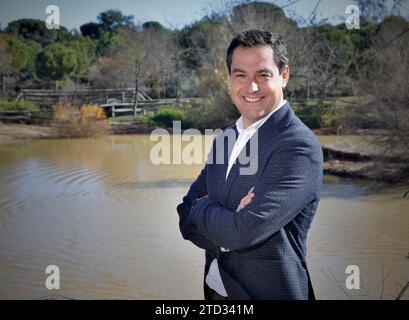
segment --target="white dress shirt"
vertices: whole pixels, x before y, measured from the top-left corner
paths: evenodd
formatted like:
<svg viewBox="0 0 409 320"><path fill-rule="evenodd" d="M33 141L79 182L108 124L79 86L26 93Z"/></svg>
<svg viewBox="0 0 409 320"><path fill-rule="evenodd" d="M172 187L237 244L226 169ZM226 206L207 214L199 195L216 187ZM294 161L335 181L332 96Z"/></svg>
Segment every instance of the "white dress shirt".
<svg viewBox="0 0 409 320"><path fill-rule="evenodd" d="M238 131L238 137L234 145L233 149L229 158L229 162L228 167L226 173L226 181L232 167L241 151L251 137L271 116L271 115L277 111L286 104L286 100L282 100L278 107L276 108L263 118L257 121L247 128L245 127L242 116L236 121L236 127ZM222 281L217 263L217 259L214 259L211 263L208 273L205 280L208 286L214 290L219 294L226 297L228 296ZM221 251L225 252L230 250L221 247Z"/></svg>

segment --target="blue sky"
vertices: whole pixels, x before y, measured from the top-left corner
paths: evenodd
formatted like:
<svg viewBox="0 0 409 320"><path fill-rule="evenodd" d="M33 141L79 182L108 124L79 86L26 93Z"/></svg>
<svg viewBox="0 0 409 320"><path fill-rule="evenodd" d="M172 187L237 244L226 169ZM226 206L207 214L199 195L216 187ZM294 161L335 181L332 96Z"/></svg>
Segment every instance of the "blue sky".
<svg viewBox="0 0 409 320"><path fill-rule="evenodd" d="M174 28L180 28L204 16L205 12L215 8L223 8L226 0L29 0L0 0L0 19L1 27L5 28L10 21L23 18L31 18L46 19L45 8L51 4L57 5L60 9L61 24L70 30L74 28L79 29L80 25L91 21L95 21L99 13L108 9L120 9L124 15L134 15L136 22L157 21L167 27ZM328 18L329 22L336 23L344 22L345 8L350 4L354 4L354 0L300 0L296 1L290 0L277 0L271 1L267 0L280 6L295 2L284 9L288 16L291 11L305 18L309 17L313 11L317 3L319 2L316 13L322 18Z"/></svg>

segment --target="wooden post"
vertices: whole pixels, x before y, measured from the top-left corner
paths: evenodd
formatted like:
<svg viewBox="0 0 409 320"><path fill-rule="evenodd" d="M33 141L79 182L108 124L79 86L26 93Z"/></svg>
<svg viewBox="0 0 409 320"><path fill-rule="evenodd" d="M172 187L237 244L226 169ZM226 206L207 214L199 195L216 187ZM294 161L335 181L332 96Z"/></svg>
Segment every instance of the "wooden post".
<svg viewBox="0 0 409 320"><path fill-rule="evenodd" d="M133 116L136 117L136 111L138 104L138 88L139 84L138 82L138 78L136 78L135 85L135 92L134 99L133 112Z"/></svg>
<svg viewBox="0 0 409 320"><path fill-rule="evenodd" d="M1 75L2 85L2 93L3 97L5 97L6 89L6 84L5 75L3 74Z"/></svg>

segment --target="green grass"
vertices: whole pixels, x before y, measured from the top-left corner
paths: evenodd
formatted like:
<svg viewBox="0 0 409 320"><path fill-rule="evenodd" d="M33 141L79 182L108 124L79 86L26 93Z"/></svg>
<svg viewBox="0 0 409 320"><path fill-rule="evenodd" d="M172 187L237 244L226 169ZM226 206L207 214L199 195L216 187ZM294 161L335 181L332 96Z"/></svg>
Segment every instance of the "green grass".
<svg viewBox="0 0 409 320"><path fill-rule="evenodd" d="M150 117L154 114L151 112L145 115L139 114L135 117L133 115L129 115L117 116L113 118L112 117L108 118L109 123L114 122L134 123L137 124L153 124L153 122Z"/></svg>
<svg viewBox="0 0 409 320"><path fill-rule="evenodd" d="M40 106L30 101L17 101L19 102L11 101L0 101L0 110L19 111L36 111L40 110Z"/></svg>

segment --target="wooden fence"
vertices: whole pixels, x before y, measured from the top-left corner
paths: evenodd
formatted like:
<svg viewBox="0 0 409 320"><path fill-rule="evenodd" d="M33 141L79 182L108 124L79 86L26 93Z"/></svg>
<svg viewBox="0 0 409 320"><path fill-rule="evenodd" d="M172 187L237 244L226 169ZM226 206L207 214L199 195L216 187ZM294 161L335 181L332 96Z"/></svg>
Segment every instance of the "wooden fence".
<svg viewBox="0 0 409 320"><path fill-rule="evenodd" d="M44 119L50 118L51 106L60 103L69 103L74 105L91 104L96 104L103 108L108 116L112 117L128 113L136 117L138 113L146 114L146 111L153 111L162 106L167 105L177 105L181 106L192 102L196 98L170 99L153 99L143 92L138 92L138 100L135 104L135 88L124 88L122 89L104 89L82 90L45 90L23 89L17 97L16 101L26 100L31 101L41 106L42 111L0 111L0 121L40 121L41 117Z"/></svg>
<svg viewBox="0 0 409 320"><path fill-rule="evenodd" d="M104 89L82 90L42 90L22 89L15 101L24 100L28 100L36 103L43 107L48 107L58 103L70 103L75 105L79 105L89 103L100 104L107 104L111 102L134 103L135 99L135 88L126 88L122 89ZM142 92L138 92L138 101L147 101L152 100L149 96Z"/></svg>

